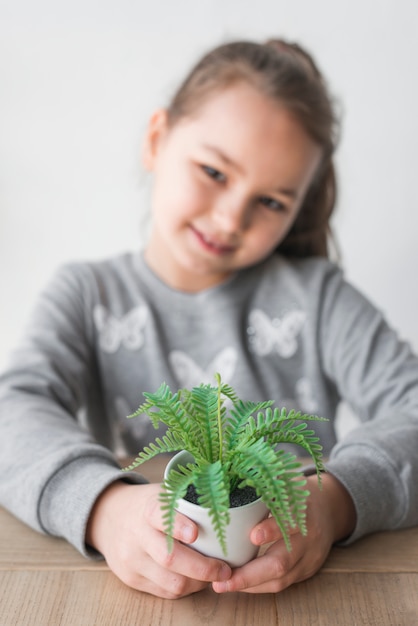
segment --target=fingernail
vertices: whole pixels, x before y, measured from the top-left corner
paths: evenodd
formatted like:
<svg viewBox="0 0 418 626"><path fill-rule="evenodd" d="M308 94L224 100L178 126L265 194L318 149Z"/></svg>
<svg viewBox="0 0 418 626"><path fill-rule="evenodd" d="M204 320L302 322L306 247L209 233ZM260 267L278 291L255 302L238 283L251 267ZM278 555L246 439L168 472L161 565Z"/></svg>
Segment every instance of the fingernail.
<svg viewBox="0 0 418 626"><path fill-rule="evenodd" d="M187 525L182 528L182 540L186 543L190 543L193 541L194 535L194 531L193 527Z"/></svg>
<svg viewBox="0 0 418 626"><path fill-rule="evenodd" d="M218 593L223 593L228 592L228 583L226 582L219 582L217 580L213 587L215 592Z"/></svg>
<svg viewBox="0 0 418 626"><path fill-rule="evenodd" d="M221 566L221 567L219 571L219 578L217 582L220 581L228 581L231 576L232 572L230 567L225 563Z"/></svg>
<svg viewBox="0 0 418 626"><path fill-rule="evenodd" d="M260 545L264 543L265 541L265 534L263 530L262 529L258 529L256 532L255 537L255 541L257 545Z"/></svg>

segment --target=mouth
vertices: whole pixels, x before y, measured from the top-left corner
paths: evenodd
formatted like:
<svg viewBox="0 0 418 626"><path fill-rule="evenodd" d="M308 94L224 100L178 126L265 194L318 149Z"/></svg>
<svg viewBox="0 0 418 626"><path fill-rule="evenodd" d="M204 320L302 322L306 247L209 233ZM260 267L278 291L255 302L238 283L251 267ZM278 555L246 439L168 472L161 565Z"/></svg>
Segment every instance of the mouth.
<svg viewBox="0 0 418 626"><path fill-rule="evenodd" d="M191 225L190 227L196 238L202 247L213 254L220 256L230 254L235 251L235 246L225 244L216 238L201 232Z"/></svg>

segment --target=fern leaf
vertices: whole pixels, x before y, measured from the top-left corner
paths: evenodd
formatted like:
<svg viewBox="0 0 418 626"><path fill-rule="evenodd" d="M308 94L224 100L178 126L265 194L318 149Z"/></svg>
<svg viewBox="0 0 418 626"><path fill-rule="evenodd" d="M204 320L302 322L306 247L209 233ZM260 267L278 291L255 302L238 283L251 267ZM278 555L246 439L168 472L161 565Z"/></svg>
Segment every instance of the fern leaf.
<svg viewBox="0 0 418 626"><path fill-rule="evenodd" d="M228 423L225 430L224 440L227 449L233 449L240 434L247 424L251 416L258 411L263 409L267 409L272 405L272 401L262 402L257 403L250 401L246 401L238 400L230 411Z"/></svg>
<svg viewBox="0 0 418 626"><path fill-rule="evenodd" d="M316 469L319 480L320 474L324 469L322 458L322 447L319 443L319 438L312 429L308 429L308 426L305 421L329 421L324 418L320 418L312 415L303 415L292 410L288 413L286 409L276 410L267 409L265 413L259 412L257 416L257 420L251 417L247 422L245 436L240 442L243 447L249 442L262 438L272 445L285 444L293 444L302 447L313 459ZM300 422L301 419L305 420Z"/></svg>
<svg viewBox="0 0 418 626"><path fill-rule="evenodd" d="M171 552L174 544L173 535L177 502L186 495L188 487L194 482L195 478L194 471L195 465L188 465L187 469L179 465L178 470L171 470L170 474L164 481L162 490L160 494L161 509L163 514L164 529L167 536L167 541L168 551Z"/></svg>
<svg viewBox="0 0 418 626"><path fill-rule="evenodd" d="M310 493L307 489L304 489L307 483L306 479L299 471L297 473L286 475L286 486L289 502L293 517L302 535L307 535L306 519L307 499Z"/></svg>
<svg viewBox="0 0 418 626"><path fill-rule="evenodd" d="M154 410L156 407L154 400L155 398L159 402L171 394L171 391L166 383L163 382L154 394L144 392L144 394L146 401L140 405L136 411L126 417L130 419L138 416L144 413L146 413L152 420L158 423L153 425L157 427L160 420L158 416L158 412Z"/></svg>
<svg viewBox="0 0 418 626"><path fill-rule="evenodd" d="M301 467L294 455L275 453L268 443L260 439L244 449L240 449L234 458L234 469L242 480L240 487L248 485L254 488L259 496L270 510L283 536L287 549L291 549L289 534L289 529L296 527L298 520L303 524L303 504L288 487L289 477L293 480L302 474L294 471ZM303 476L299 484L299 488L303 481Z"/></svg>
<svg viewBox="0 0 418 626"><path fill-rule="evenodd" d="M209 385L202 385L191 390L190 401L193 408L193 416L195 421L195 425L198 429L201 443L205 444L205 458L209 463L213 463L219 458L220 450L220 439L218 427L218 404L217 389ZM224 415L225 410L222 405L220 408L221 414L221 419Z"/></svg>
<svg viewBox="0 0 418 626"><path fill-rule="evenodd" d="M293 409L288 412L286 408L275 408L273 412L270 408L267 408L264 413L260 411L257 416L257 422L253 419L251 423L251 433L255 439L258 435L259 430L259 436L264 436L264 433L268 427L272 430L280 428L284 430L291 428L295 428L295 422L303 422L314 421L319 422L329 420L315 415L304 414L294 411ZM299 424L305 427L306 427L306 424Z"/></svg>
<svg viewBox="0 0 418 626"><path fill-rule="evenodd" d="M229 522L229 484L226 475L225 469L222 465L220 459L214 463L201 466L196 474L195 483L195 487L198 494L198 499L199 505L208 509L208 514L211 519L212 525L218 540L224 554L227 555L226 538L226 528Z"/></svg>
<svg viewBox="0 0 418 626"><path fill-rule="evenodd" d="M297 445L305 450L311 457L313 461L319 481L321 480L321 472L325 471L322 455L322 446L318 443L319 439L312 430L303 432L303 428L299 429L294 429L283 432L278 432L272 435L268 439L269 443L273 445L287 443Z"/></svg>
<svg viewBox="0 0 418 626"><path fill-rule="evenodd" d="M220 387L220 391L222 395L226 398L227 398L234 404L236 404L239 400L237 395L234 390L231 386L225 383L222 383Z"/></svg>
<svg viewBox="0 0 418 626"><path fill-rule="evenodd" d="M144 392L146 402L140 406L133 416L143 413L147 413L156 429L161 422L168 426L172 431L183 437L186 444L188 434L190 430L190 422L181 401L181 392L172 393L168 385L164 382L155 393Z"/></svg>
<svg viewBox="0 0 418 626"><path fill-rule="evenodd" d="M132 463L127 467L122 469L124 471L130 471L136 468L144 462L149 460L161 453L170 453L179 451L183 449L183 440L174 433L167 432L162 438L156 438L155 442L150 443L149 446L145 446Z"/></svg>
<svg viewBox="0 0 418 626"><path fill-rule="evenodd" d="M208 436L212 438L212 433L208 433L209 425L205 415L202 415L197 405L193 392L183 388L181 391L182 404L189 423L190 429L187 435L189 442L187 448L192 453L196 460L208 461L211 457L211 446L207 439Z"/></svg>

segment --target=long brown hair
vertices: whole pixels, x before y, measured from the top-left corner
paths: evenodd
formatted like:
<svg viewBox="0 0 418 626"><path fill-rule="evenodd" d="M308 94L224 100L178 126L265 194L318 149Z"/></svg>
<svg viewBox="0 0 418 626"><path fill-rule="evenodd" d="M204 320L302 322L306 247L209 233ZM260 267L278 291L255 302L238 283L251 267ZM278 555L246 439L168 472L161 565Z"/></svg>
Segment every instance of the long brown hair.
<svg viewBox="0 0 418 626"><path fill-rule="evenodd" d="M239 41L221 45L205 55L192 69L173 97L168 107L168 123L173 125L182 118L191 114L212 93L226 88L239 81L246 81L293 113L313 140L321 146L323 155L320 166L306 195L293 226L278 247L278 251L284 255L297 257L316 256L329 257L331 240L335 243L331 230L330 221L336 203L337 187L333 158L337 140L338 124L333 104L323 77L310 54L298 45L279 39L260 44L246 41Z"/></svg>

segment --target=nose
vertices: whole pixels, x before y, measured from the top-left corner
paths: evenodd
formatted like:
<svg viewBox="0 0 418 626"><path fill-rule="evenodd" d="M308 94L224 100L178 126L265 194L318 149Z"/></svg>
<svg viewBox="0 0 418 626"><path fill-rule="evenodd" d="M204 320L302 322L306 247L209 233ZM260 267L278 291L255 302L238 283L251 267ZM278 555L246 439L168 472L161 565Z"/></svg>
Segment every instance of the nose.
<svg viewBox="0 0 418 626"><path fill-rule="evenodd" d="M222 232L232 234L238 233L244 230L248 224L249 216L248 205L244 200L230 197L217 202L213 207L212 216L216 225Z"/></svg>

